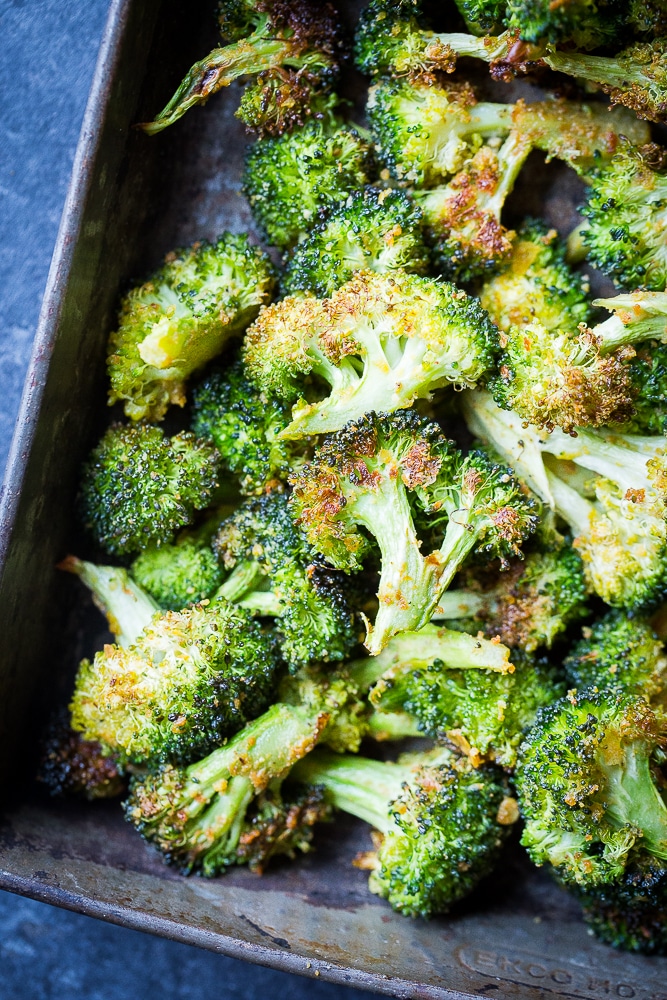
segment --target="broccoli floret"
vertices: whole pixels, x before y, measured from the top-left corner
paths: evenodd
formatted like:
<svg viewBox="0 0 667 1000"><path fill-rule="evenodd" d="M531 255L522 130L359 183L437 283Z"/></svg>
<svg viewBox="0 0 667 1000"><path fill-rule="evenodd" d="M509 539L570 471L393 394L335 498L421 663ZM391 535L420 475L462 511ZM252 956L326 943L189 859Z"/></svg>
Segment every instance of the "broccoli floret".
<svg viewBox="0 0 667 1000"><path fill-rule="evenodd" d="M667 285L667 176L660 170L654 168L651 162L652 147L638 148L626 143L608 164L603 165L593 174L587 200L581 211L589 222L582 232L582 240L591 263L613 279L621 289L644 288L662 292Z"/></svg>
<svg viewBox="0 0 667 1000"><path fill-rule="evenodd" d="M98 543L110 554L119 555L134 553L153 544L160 545L171 541L178 530L193 521L195 512L208 506L218 483L219 455L211 442L197 438L191 433L183 432L168 439L160 427L147 425L124 425L117 423L109 428L83 466L80 490L80 508L83 522Z"/></svg>
<svg viewBox="0 0 667 1000"><path fill-rule="evenodd" d="M411 405L415 399L428 397L433 389L443 385L472 386L481 380L494 361L497 334L477 300L450 284L398 271L392 274L359 273L325 300L292 296L264 310L247 333L242 353L247 372L262 390L296 402L291 423L283 432L285 438L331 432L371 411L388 412ZM316 376L332 387L329 396L311 403L297 397L305 390L306 376Z"/></svg>
<svg viewBox="0 0 667 1000"><path fill-rule="evenodd" d="M551 863L560 879L587 887L618 881L637 855L645 852L660 859L667 859L667 809L652 774L651 757L664 742L665 726L642 697L620 697L613 691L572 693L539 713L538 720L520 748L515 781L525 827L522 840L535 864Z"/></svg>
<svg viewBox="0 0 667 1000"><path fill-rule="evenodd" d="M516 750L526 731L534 722L538 709L551 703L564 692L555 672L547 663L507 649L499 643L445 629L426 626L417 633L405 633L393 639L378 657L373 657L366 676L375 668L379 676L369 695L371 703L380 710L389 711L401 709L415 718L421 733L451 742L477 766L483 760L491 760L510 769L516 761ZM495 644L496 654L491 648Z"/></svg>
<svg viewBox="0 0 667 1000"><path fill-rule="evenodd" d="M241 333L257 314L261 305L269 301L273 285L273 272L269 259L260 249L249 244L246 236L225 233L214 243L200 242L187 249L169 254L163 267L144 284L131 290L122 302L119 327L109 338L107 366L111 385L109 405L123 400L126 415L133 419L161 420L171 402L183 407L185 401L185 382L191 374L217 355L230 338Z"/></svg>
<svg viewBox="0 0 667 1000"><path fill-rule="evenodd" d="M307 810L293 818L305 821L281 841L282 818L295 800L289 793L283 798L281 782L294 764L320 741L329 739L339 717L350 701L357 702L357 691L349 679L341 675L317 676L317 684L311 684L308 698L292 703L278 702L221 747L185 769L166 765L147 777L133 779L125 807L127 819L173 863L186 873L197 870L208 876L218 874L231 865L247 862L259 869L271 854L288 853L309 845L311 823L327 814L317 809L315 815ZM274 836L261 823L272 814L267 794L273 797L280 827ZM351 750L359 749L357 732Z"/></svg>
<svg viewBox="0 0 667 1000"><path fill-rule="evenodd" d="M330 3L314 4L300 0L222 0L219 20L224 46L213 50L207 57L194 64L169 102L154 121L142 125L147 134L155 134L177 121L190 108L205 102L216 92L242 76L270 73L278 77L282 69L302 71L311 80L330 86L337 74L341 45L340 31L336 11ZM304 95L298 88L300 73L292 74L296 87L292 92L292 99L306 102L310 96L310 87Z"/></svg>
<svg viewBox="0 0 667 1000"><path fill-rule="evenodd" d="M620 694L641 695L654 706L665 701L663 693L667 685L667 658L662 644L647 621L634 617L630 618L624 613L615 609L593 624L583 629L583 637L574 647L563 663L569 680L578 689L591 688L616 691Z"/></svg>
<svg viewBox="0 0 667 1000"><path fill-rule="evenodd" d="M497 407L486 393L467 393L463 405L466 420L472 432L494 447L517 473L569 526L574 538L574 545L582 556L587 583L607 604L639 610L653 606L664 596L667 559L667 531L664 478L664 441L660 438L647 438L579 428L575 438L558 431L547 434L527 425L515 414ZM583 483L571 475L572 468L584 470Z"/></svg>
<svg viewBox="0 0 667 1000"><path fill-rule="evenodd" d="M194 389L192 429L196 435L212 439L220 453L223 466L239 478L239 489L245 494L259 494L282 487L293 464L298 464L302 447L279 436L290 421L290 409L286 404L267 392L261 391L249 380L241 363L237 361L224 372L212 372Z"/></svg>
<svg viewBox="0 0 667 1000"><path fill-rule="evenodd" d="M340 97L328 91L329 82L308 71L283 69L265 71L259 74L255 82L246 86L235 116L244 122L248 130L264 137L276 137L303 126L311 119L332 123L336 108L340 103Z"/></svg>
<svg viewBox="0 0 667 1000"><path fill-rule="evenodd" d="M512 823L518 818L515 801L509 798L504 783L492 769L473 769L469 763L440 748L433 753L416 754L403 762L392 763L316 751L298 763L291 774L296 780L324 788L333 805L364 820L382 834L382 841L375 854L366 857L366 867L372 868L368 884L371 891L387 899L393 908L407 915L426 917L447 911L453 903L465 896L493 868Z"/></svg>
<svg viewBox="0 0 667 1000"><path fill-rule="evenodd" d="M616 43L626 23L627 5L616 0L568 0L564 3L554 4L544 0L507 0L507 15L505 23L509 29L518 30L521 38L529 42L561 44L569 42L578 51L587 51Z"/></svg>
<svg viewBox="0 0 667 1000"><path fill-rule="evenodd" d="M279 662L272 640L263 634L247 612L220 599L212 603L203 603L182 611L157 613L133 646L126 649L112 644L97 653L92 663L84 659L79 669L71 705L72 727L88 740L98 741L106 751L133 762L194 759L211 748L263 711L271 698Z"/></svg>
<svg viewBox="0 0 667 1000"><path fill-rule="evenodd" d="M581 556L567 541L553 541L551 547L529 552L524 561L515 563L506 575L506 579L500 580L488 590L451 590L442 595L437 613L434 618L450 621L470 618L489 637L498 636L504 644L531 652L543 646L550 648L569 626L587 615L587 589Z"/></svg>
<svg viewBox="0 0 667 1000"><path fill-rule="evenodd" d="M361 191L355 192L320 224L287 257L283 288L287 295L307 291L321 298L329 296L361 269L382 273L392 272L397 269L420 274L427 270L430 261L421 230L421 212L404 191L368 187Z"/></svg>
<svg viewBox="0 0 667 1000"><path fill-rule="evenodd" d="M366 647L376 655L395 633L420 629L435 611L440 594L448 587L461 564L474 548L502 557L519 553L521 542L535 527L532 502L521 493L510 473L477 451L464 458L444 439L438 426L407 410L388 415L371 413L325 439L312 461L291 479L294 489L290 503L308 538L336 568L349 572L359 569L370 544L362 529L377 541L381 555L381 569L378 593L379 609L374 625L367 624ZM410 505L410 496L428 511L447 523L441 547L429 553L422 552Z"/></svg>
<svg viewBox="0 0 667 1000"><path fill-rule="evenodd" d="M84 740L81 736L70 728L66 712L56 714L48 728L41 750L39 766L36 777L39 782L45 785L52 796L74 795L83 797L91 801L115 797L122 793L125 787L125 782L117 762L111 757L105 756L99 743Z"/></svg>
<svg viewBox="0 0 667 1000"><path fill-rule="evenodd" d="M182 532L174 543L161 546L152 546L144 550L131 564L131 574L136 581L157 603L161 609L177 611L212 597L223 583L224 571L211 547L212 538L220 518L214 518L213 523L208 522L198 530Z"/></svg>
<svg viewBox="0 0 667 1000"><path fill-rule="evenodd" d="M222 523L214 541L214 548L222 564L234 572L221 588L220 593L251 611L276 616L275 625L283 657L293 670L314 660L331 661L343 659L358 641L355 616L350 606L341 576L324 565L304 536L295 526L284 494L274 493L246 501L235 514Z"/></svg>
<svg viewBox="0 0 667 1000"><path fill-rule="evenodd" d="M611 57L599 56L577 52L551 51L543 57L546 64L555 70L597 85L609 97L612 104L621 104L635 112L641 118L659 123L667 121L667 39L659 38L648 42L634 44Z"/></svg>
<svg viewBox="0 0 667 1000"><path fill-rule="evenodd" d="M667 35L667 5L664 0L630 0L628 7L629 20L636 35L642 37L650 38L661 37Z"/></svg>
<svg viewBox="0 0 667 1000"><path fill-rule="evenodd" d="M57 568L75 574L89 588L95 604L107 619L109 630L113 633L116 644L124 648L132 646L145 627L149 624L153 616L160 608L158 602L140 585L135 582L124 568L112 566L97 565L70 555L59 563Z"/></svg>
<svg viewBox="0 0 667 1000"><path fill-rule="evenodd" d="M369 182L371 167L369 147L354 128L333 122L311 122L289 134L274 138L260 139L247 149L242 186L256 220L263 229L269 242L284 249L297 243L335 206L345 201L350 194Z"/></svg>
<svg viewBox="0 0 667 1000"><path fill-rule="evenodd" d="M548 227L539 220L531 219L525 221L519 230L506 267L498 274L486 280L480 292L480 299L489 316L502 332L506 332L513 327L523 327L538 321L548 332L563 329L576 329L580 323L589 323L590 306L587 300L589 289L588 279L570 268L565 261L565 247L556 230Z"/></svg>
<svg viewBox="0 0 667 1000"><path fill-rule="evenodd" d="M502 79L523 68L528 60L539 56L540 50L519 41L518 31L505 32L498 36L479 37L463 33L436 33L422 26L421 3L416 0L372 0L360 15L355 38L355 56L358 69L372 76L392 75L401 76L439 72L450 73L454 71L458 57L466 56L480 59L491 64L491 72Z"/></svg>
<svg viewBox="0 0 667 1000"><path fill-rule="evenodd" d="M323 789L316 787L284 789L281 782L275 781L256 797L245 816L243 829L238 839L234 861L239 864L247 864L250 870L261 875L270 860L277 856L286 856L292 860L298 853L307 853L312 847L313 828L317 823L331 821L333 809L327 800Z"/></svg>

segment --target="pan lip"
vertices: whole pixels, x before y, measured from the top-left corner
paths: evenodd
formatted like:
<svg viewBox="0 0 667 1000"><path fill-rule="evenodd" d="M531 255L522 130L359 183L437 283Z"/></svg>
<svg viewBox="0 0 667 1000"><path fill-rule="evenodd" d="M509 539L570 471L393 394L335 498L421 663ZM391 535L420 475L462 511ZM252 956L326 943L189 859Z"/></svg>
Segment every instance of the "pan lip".
<svg viewBox="0 0 667 1000"><path fill-rule="evenodd" d="M97 59L77 144L69 183L44 292L10 448L0 491L0 575L6 560L20 501L27 463L31 452L73 260L81 230L85 204L94 179L96 155L102 139L102 123L108 111L108 96L115 79L115 66L120 56L122 38L127 28L132 0L111 0L106 22L102 33Z"/></svg>

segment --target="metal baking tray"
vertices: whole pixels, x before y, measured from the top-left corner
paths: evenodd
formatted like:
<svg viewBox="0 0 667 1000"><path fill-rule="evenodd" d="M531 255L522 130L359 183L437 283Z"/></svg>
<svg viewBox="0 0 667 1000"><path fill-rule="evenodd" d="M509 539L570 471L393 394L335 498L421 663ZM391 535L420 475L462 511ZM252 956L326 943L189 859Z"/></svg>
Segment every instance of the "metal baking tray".
<svg viewBox="0 0 667 1000"><path fill-rule="evenodd" d="M72 669L94 641L73 598L74 589L53 568L77 540L72 510L78 466L104 424L104 349L120 293L131 279L154 267L169 248L223 231L252 229L252 221L238 189L245 135L232 114L238 94L217 98L153 140L130 127L160 107L179 81L184 68L215 42L213 25L194 25L179 0L113 0L85 119L34 348L0 511L0 776L7 786L0 826L0 887L60 906L276 968L404 998L550 998L667 1000L667 961L617 953L588 936L575 903L544 874L529 867L516 844L500 871L450 916L428 922L403 918L366 890L366 875L351 865L356 852L369 846L367 828L350 820L321 830L317 851L293 864L278 865L261 878L241 869L216 880L183 877L165 865L124 821L117 803L82 804L47 800L33 789L31 751L48 707L66 696ZM559 172L541 171L529 191L565 229L577 198Z"/></svg>

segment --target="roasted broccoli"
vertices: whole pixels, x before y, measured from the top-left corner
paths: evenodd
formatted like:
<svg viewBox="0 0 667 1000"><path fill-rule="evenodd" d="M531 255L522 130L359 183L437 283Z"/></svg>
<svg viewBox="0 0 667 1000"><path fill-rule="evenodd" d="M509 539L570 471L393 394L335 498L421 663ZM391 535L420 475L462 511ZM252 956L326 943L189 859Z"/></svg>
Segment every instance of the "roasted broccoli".
<svg viewBox="0 0 667 1000"><path fill-rule="evenodd" d="M378 542L382 562L378 593L379 609L374 625L367 623L366 645L371 653L378 653L395 633L420 629L437 608L439 596L448 587L461 564L474 548L502 557L519 553L521 542L536 526L532 502L522 494L508 470L495 464L479 451L464 457L443 438L440 428L407 409L390 415L370 413L324 440L311 462L293 477L292 508L309 539L336 568L349 572L359 569L371 543L362 528ZM441 546L430 553L422 552L410 505L410 497L447 524Z"/></svg>
<svg viewBox="0 0 667 1000"><path fill-rule="evenodd" d="M81 796L91 801L116 797L125 790L125 782L118 764L112 757L104 755L99 743L84 740L79 733L74 732L70 727L66 712L57 712L48 728L42 745L37 775L37 780L46 786L52 796L72 795Z"/></svg>
<svg viewBox="0 0 667 1000"><path fill-rule="evenodd" d="M551 51L543 57L546 64L552 69L597 85L610 99L612 105L621 104L633 111L641 118L658 123L667 121L667 38L658 38L648 42L636 43L610 57L565 51Z"/></svg>
<svg viewBox="0 0 667 1000"><path fill-rule="evenodd" d="M450 622L465 620L467 629L478 627L489 637L496 636L506 645L531 652L543 646L549 648L572 623L582 619L588 613L586 584L582 559L578 552L564 539L553 539L550 545L529 552L523 562L517 562L489 589L449 590L442 595L435 618Z"/></svg>
<svg viewBox="0 0 667 1000"><path fill-rule="evenodd" d="M639 859L628 865L621 878L610 884L604 884L576 893L583 907L583 917L598 938L616 948L652 955L667 955L667 869L663 863L647 852L643 852Z"/></svg>
<svg viewBox="0 0 667 1000"><path fill-rule="evenodd" d="M295 698L295 703L277 702L224 745L185 769L167 765L150 775L132 780L130 796L125 806L127 819L164 854L166 860L179 866L185 872L200 870L205 875L215 875L235 864L250 862L261 868L270 855L308 849L312 823L328 814L320 798L310 799L315 808L299 810L291 816L298 825L286 837L287 816L300 797L283 796L282 781L293 765L320 741L326 741L335 733L336 722L350 702L357 703L357 690L347 677L340 675L318 676L316 684L310 684L306 699ZM272 815L278 826L273 831L266 822ZM359 731L349 749L358 750Z"/></svg>
<svg viewBox="0 0 667 1000"><path fill-rule="evenodd" d="M370 270L381 273L393 272L397 269L420 274L428 270L429 258L421 230L421 212L404 191L368 187L350 195L346 202L333 210L287 257L283 288L287 295L305 291L323 298L330 295L360 270Z"/></svg>
<svg viewBox="0 0 667 1000"><path fill-rule="evenodd" d="M311 122L289 134L274 138L261 139L248 147L243 176L243 188L255 218L264 231L269 242L283 249L293 246L313 229L325 214L370 180L371 166L369 147L356 130L335 120L324 122Z"/></svg>
<svg viewBox="0 0 667 1000"><path fill-rule="evenodd" d="M210 544L221 517L214 516L197 529L182 532L174 543L150 547L142 551L131 565L131 574L141 588L149 594L161 609L177 611L212 597L222 584L225 574Z"/></svg>
<svg viewBox="0 0 667 1000"><path fill-rule="evenodd" d="M273 271L268 258L260 249L249 244L246 236L225 233L214 243L200 242L187 249L170 253L161 269L142 285L132 289L122 302L118 328L109 338L107 366L111 385L109 405L123 400L126 415L133 419L161 420L171 403L183 406L185 402L185 384L190 375L217 355L230 338L241 333L257 314L261 305L269 301L273 285Z"/></svg>
<svg viewBox="0 0 667 1000"><path fill-rule="evenodd" d="M633 415L621 428L629 433L644 435L667 435L667 344L660 344L652 341L636 347L636 356L627 364L634 390L633 401Z"/></svg>
<svg viewBox="0 0 667 1000"><path fill-rule="evenodd" d="M629 618L625 613L614 610L583 630L583 637L574 647L563 663L570 683L578 689L593 688L603 691L612 690L622 695L641 695L655 707L665 704L664 692L667 685L667 658L662 644L646 620L636 617Z"/></svg>
<svg viewBox="0 0 667 1000"><path fill-rule="evenodd" d="M249 499L230 517L222 523L213 544L221 563L233 572L219 592L244 607L259 614L276 616L275 625L283 657L293 670L314 660L331 661L343 659L358 641L356 618L348 600L342 575L327 567L293 522L285 494L273 493L259 498Z"/></svg>
<svg viewBox="0 0 667 1000"><path fill-rule="evenodd" d="M665 457L663 439L616 434L607 430L578 429L576 438L558 431L548 434L526 424L515 414L497 407L486 393L467 393L464 403L464 412L470 430L495 448L517 473L569 526L583 561L587 582L608 604L638 610L656 605L665 593L665 571L667 555L667 529L665 501ZM576 469L584 470L582 477L571 474Z"/></svg>
<svg viewBox="0 0 667 1000"><path fill-rule="evenodd" d="M450 284L397 271L392 274L359 273L325 300L291 296L263 310L244 338L243 357L247 372L261 390L295 402L290 425L282 432L284 437L298 437L338 430L351 420L371 411L388 412L411 405L415 399L429 397L432 390L449 383L459 387L476 385L493 364L497 343L495 330L477 300ZM311 403L300 397L305 392L307 376L316 376L331 387L329 395Z"/></svg>
<svg viewBox="0 0 667 1000"><path fill-rule="evenodd" d="M259 494L278 488L285 482L292 466L298 463L303 447L279 436L290 421L290 408L274 396L259 390L249 379L241 363L237 361L224 372L216 371L208 375L193 391L193 410L192 429L196 435L212 439L220 454L223 466L238 477L240 491L245 494Z"/></svg>
<svg viewBox="0 0 667 1000"><path fill-rule="evenodd" d="M302 70L280 69L264 71L258 75L255 81L246 85L235 116L244 122L248 130L262 137L277 137L295 129L304 127L310 119L333 124L340 98L329 90L330 81L324 81L315 74Z"/></svg>
<svg viewBox="0 0 667 1000"><path fill-rule="evenodd" d="M168 439L160 427L147 425L124 425L112 424L83 466L80 488L80 509L83 522L98 544L113 555L129 554L156 544L171 542L177 530L193 522L195 511L205 508L211 501L218 483L219 455L211 442L197 438L191 433L183 432Z"/></svg>
<svg viewBox="0 0 667 1000"><path fill-rule="evenodd" d="M664 719L655 715L643 697L620 696L613 690L574 692L539 713L538 720L520 748L515 781L525 827L522 840L535 864L551 863L561 880L589 887L619 881L628 866L645 852L660 859L667 859L667 808L652 773L652 755L663 746L666 732Z"/></svg>
<svg viewBox="0 0 667 1000"><path fill-rule="evenodd" d="M497 33L502 29L507 7L505 0L456 0L456 5L465 22L468 31L477 36L492 35Z"/></svg>
<svg viewBox="0 0 667 1000"><path fill-rule="evenodd" d="M328 88L336 77L341 50L341 34L335 9L330 3L316 4L298 0L221 0L219 11L219 22L224 46L213 50L207 57L194 64L167 105L153 121L142 126L148 134L155 134L177 121L191 107L206 103L210 96L240 77L260 74L263 95L253 94L253 100L242 107L240 117L251 127L272 119L287 100L296 105L294 114L303 116L313 95ZM293 120L289 114L285 126ZM274 92L282 85L283 93Z"/></svg>
<svg viewBox="0 0 667 1000"><path fill-rule="evenodd" d="M324 787L332 804L364 820L382 834L382 841L374 854L366 857L365 866L372 869L368 884L371 891L387 899L393 908L407 915L426 917L447 911L453 903L465 896L493 867L512 824L518 817L515 801L510 798L502 780L493 769L474 768L466 761L441 748L433 752L412 755L396 763L375 761L363 757L325 753L318 750L301 760L292 771L292 777L300 782Z"/></svg>
<svg viewBox="0 0 667 1000"><path fill-rule="evenodd" d="M643 288L661 292L667 285L667 176L652 164L652 147L635 147L626 143L608 164L601 165L590 178L591 187L582 212L588 223L582 230L582 241L591 263L614 279L618 287L629 290Z"/></svg>
<svg viewBox="0 0 667 1000"><path fill-rule="evenodd" d="M187 761L201 755L263 711L271 699L280 662L271 638L264 635L247 612L220 599L211 603L205 602L179 612L158 613L130 648L107 645L93 659L81 662L71 703L72 727L88 740L98 741L106 751L131 762L174 760Z"/></svg>
<svg viewBox="0 0 667 1000"><path fill-rule="evenodd" d="M619 0L569 0L563 3L552 3L547 0L507 0L506 27L519 32L522 40L538 44L543 43L561 44L568 43L578 51L587 51L615 44L626 25L627 5Z"/></svg>

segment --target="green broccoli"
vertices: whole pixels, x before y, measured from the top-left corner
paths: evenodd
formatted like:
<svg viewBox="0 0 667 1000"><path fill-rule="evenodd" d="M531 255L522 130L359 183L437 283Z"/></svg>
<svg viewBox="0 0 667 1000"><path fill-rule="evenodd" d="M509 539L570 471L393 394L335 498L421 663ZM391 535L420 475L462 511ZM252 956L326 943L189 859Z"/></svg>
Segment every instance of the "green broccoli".
<svg viewBox="0 0 667 1000"><path fill-rule="evenodd" d="M118 646L125 648L131 647L160 607L157 601L145 589L141 583L137 584L123 567L99 565L69 555L57 565L57 568L77 575L90 591L95 604L107 619L108 626Z"/></svg>
<svg viewBox="0 0 667 1000"><path fill-rule="evenodd" d="M433 85L427 78L384 80L369 90L368 111L380 159L399 180L410 181L417 187L432 187L462 170L484 143L497 142L512 132L519 133L523 143L517 143L511 159L514 175L519 171L519 163L531 148L539 149L551 158L562 159L583 177L611 158L618 148L621 134L637 144L650 142L650 129L626 109L617 109L611 114L599 105L561 100L526 103L520 100L513 104L479 102L470 84L453 83Z"/></svg>
<svg viewBox="0 0 667 1000"><path fill-rule="evenodd" d="M370 270L380 273L392 272L397 269L420 274L427 270L430 261L421 230L421 212L404 191L367 187L350 195L346 202L334 209L287 257L283 288L288 295L303 291L309 292L321 298L327 297L361 270Z"/></svg>
<svg viewBox="0 0 667 1000"><path fill-rule="evenodd" d="M185 401L185 383L190 375L220 353L229 338L241 333L257 314L261 305L269 301L273 285L273 272L269 259L260 249L249 244L246 236L225 233L214 243L200 242L187 249L170 253L161 269L142 285L132 289L122 302L119 327L109 338L107 366L111 385L109 405L123 400L126 415L133 419L161 420L171 402L183 407Z"/></svg>
<svg viewBox="0 0 667 1000"><path fill-rule="evenodd" d="M667 955L667 924L665 918L667 910L667 869L664 864L647 852L643 852L639 859L631 863L618 881L577 892L577 896L583 907L584 918L597 937L606 943L619 949L653 955Z"/></svg>
<svg viewBox="0 0 667 1000"><path fill-rule="evenodd" d="M275 627L283 657L292 670L312 661L334 661L343 659L358 641L356 620L340 575L325 565L293 522L285 494L273 493L245 501L234 514L222 523L213 542L214 548L224 568L234 571L218 591L221 595L258 614L275 616Z"/></svg>
<svg viewBox="0 0 667 1000"><path fill-rule="evenodd" d="M361 757L328 753L317 750L297 763L290 776L302 783L324 787L333 805L364 820L382 834L382 842L373 855L366 857L366 866L372 868L368 884L371 891L387 899L393 908L407 915L426 917L447 911L451 905L469 893L493 867L512 824L518 817L514 800L509 797L502 779L492 769L473 769L468 762L443 749L411 756L396 763L376 761Z"/></svg>
<svg viewBox="0 0 667 1000"><path fill-rule="evenodd" d="M627 4L618 0L569 0L563 3L551 3L547 0L507 0L507 13L505 24L508 29L519 31L522 39L536 44L545 43L559 44L568 43L578 51L587 51L616 44L626 26Z"/></svg>
<svg viewBox="0 0 667 1000"><path fill-rule="evenodd" d="M634 388L633 403L634 413L621 429L629 433L643 435L667 435L667 345L650 342L636 346L636 357L627 363L631 381Z"/></svg>
<svg viewBox="0 0 667 1000"><path fill-rule="evenodd" d="M535 527L532 501L523 495L508 470L494 463L479 451L464 457L443 437L439 427L418 416L414 411L407 410L388 415L371 413L326 438L310 463L292 477L293 491L290 503L308 538L334 567L351 573L360 568L370 545L366 532L378 542L382 561L378 593L379 609L374 626L367 622L366 647L376 655L395 633L419 630L430 618L461 564L474 548L503 558L510 553L519 554L521 542ZM421 551L409 498L447 524L441 546L428 554Z"/></svg>
<svg viewBox="0 0 667 1000"><path fill-rule="evenodd" d="M465 418L471 431L492 446L515 470L517 475L568 524L574 537L574 545L582 556L587 584L609 604L637 611L655 606L665 594L667 548L667 528L665 498L665 460L663 440L579 428L575 438L558 431L547 434L525 424L519 416L496 406L487 393L467 393L463 405ZM585 471L580 479L572 475L572 468Z"/></svg>
<svg viewBox="0 0 667 1000"><path fill-rule="evenodd" d="M497 34L502 28L506 12L506 0L456 0L456 5L465 22L467 30L473 35L480 36Z"/></svg>
<svg viewBox="0 0 667 1000"><path fill-rule="evenodd" d="M219 599L178 612L157 613L132 646L106 645L92 661L82 660L71 703L72 727L86 739L99 742L105 750L123 760L134 762L174 760L187 761L201 755L263 711L273 695L275 679L280 662L271 638L263 634L248 612Z"/></svg>
<svg viewBox="0 0 667 1000"><path fill-rule="evenodd" d="M260 494L280 487L286 480L292 466L299 463L303 446L280 437L281 433L290 422L290 411L288 406L274 396L259 390L248 378L240 361L236 362L224 372L216 371L209 374L194 390L192 400L193 408L192 429L197 436L212 439L220 453L223 466L237 477L242 494Z"/></svg>
<svg viewBox="0 0 667 1000"><path fill-rule="evenodd" d="M549 649L569 626L587 615L587 590L582 559L578 552L564 539L553 539L548 547L541 547L528 553L523 562L516 562L506 574L489 589L449 590L442 595L435 619L451 622L465 620L467 629L478 627L488 636L498 636L505 645L532 652L543 646Z"/></svg>
<svg viewBox="0 0 667 1000"><path fill-rule="evenodd" d="M388 412L411 405L415 399L429 397L432 390L444 385L475 386L494 363L497 333L476 299L448 283L397 271L391 274L359 273L325 300L294 295L265 309L249 329L243 345L243 359L249 376L262 391L296 402L284 437L298 437L333 431L371 411ZM331 387L329 396L311 403L301 397L308 376L317 376Z"/></svg>
<svg viewBox="0 0 667 1000"><path fill-rule="evenodd" d="M104 755L99 743L87 741L71 729L66 711L58 711L51 720L41 746L39 763L36 779L47 788L52 796L80 796L90 801L116 797L124 791L125 783L120 767L112 757Z"/></svg>
<svg viewBox="0 0 667 1000"><path fill-rule="evenodd" d="M506 267L486 280L480 292L480 300L494 323L505 333L513 327L523 327L538 321L545 330L576 329L580 323L588 324L591 308L587 298L590 289L588 279L570 268L565 261L565 247L556 230L548 228L541 220L527 219L519 229Z"/></svg>
<svg viewBox="0 0 667 1000"><path fill-rule="evenodd" d="M331 82L307 71L280 68L261 72L253 83L248 83L245 87L235 116L244 122L249 132L253 132L262 137L276 137L305 126L310 119L333 124L337 107L341 102L337 95L328 91Z"/></svg>
<svg viewBox="0 0 667 1000"><path fill-rule="evenodd" d="M302 128L276 138L263 138L248 147L243 176L243 189L254 216L264 231L268 242L283 249L293 246L312 230L325 214L370 180L371 164L369 147L354 128L333 119L325 122L309 122Z"/></svg>
<svg viewBox="0 0 667 1000"><path fill-rule="evenodd" d="M587 200L581 211L588 221L582 232L582 241L590 263L614 279L618 287L629 290L643 288L663 292L667 285L667 178L662 169L656 169L652 161L655 146L635 147L626 142L608 164L602 165L592 175Z"/></svg>
<svg viewBox="0 0 667 1000"><path fill-rule="evenodd" d="M224 571L211 547L212 539L221 517L216 515L197 529L182 532L174 543L158 546L154 545L142 551L131 565L131 574L141 588L153 598L161 609L177 611L212 597L223 583Z"/></svg>
<svg viewBox="0 0 667 1000"><path fill-rule="evenodd" d="M648 42L636 43L610 57L594 55L579 52L551 51L543 57L544 62L552 69L597 85L610 99L612 105L620 104L635 112L640 118L659 123L667 121L667 38L658 38Z"/></svg>
<svg viewBox="0 0 667 1000"><path fill-rule="evenodd" d="M219 14L219 23L225 46L215 49L205 58L194 64L167 105L153 121L142 126L147 134L155 134L177 121L191 107L206 103L210 96L240 77L261 74L263 87L278 81L286 90L280 101L276 99L272 86L265 100L274 110L288 98L304 113L312 94L329 87L336 78L341 50L340 29L335 9L328 3L314 5L303 0L221 0ZM255 98L251 115L246 103L239 116L250 125L255 125L258 111L264 111L259 122L264 123L268 113Z"/></svg>
<svg viewBox="0 0 667 1000"><path fill-rule="evenodd" d="M80 489L80 508L83 522L98 543L109 553L115 555L131 554L154 544L164 544L172 540L176 532L193 521L195 512L208 506L218 485L219 455L211 442L197 438L191 433L183 432L168 439L160 427L147 425L124 425L112 424L83 466Z"/></svg>
<svg viewBox="0 0 667 1000"><path fill-rule="evenodd" d="M589 688L615 691L622 695L641 695L655 707L664 705L667 685L667 658L662 644L647 621L613 610L590 626L583 628L583 637L574 647L563 663L570 683L578 689Z"/></svg>
<svg viewBox="0 0 667 1000"><path fill-rule="evenodd" d="M664 745L665 721L655 715L643 697L619 696L614 690L587 690L571 694L540 712L536 723L520 747L515 782L525 827L522 840L535 864L550 863L564 882L574 882L586 888L619 881L629 865L645 852L663 860L667 858L667 808L652 773L652 755Z"/></svg>
<svg viewBox="0 0 667 1000"><path fill-rule="evenodd" d="M127 819L170 861L186 872L197 870L208 876L222 873L228 866L247 862L260 869L270 855L308 848L312 823L327 816L325 804L312 799L315 809L299 811L291 817L298 825L284 835L290 808L300 799L283 793L282 780L297 761L312 750L318 742L341 737L335 725L347 709L358 713L358 691L346 675L327 675L318 675L305 701L296 697L295 703L278 702L208 756L184 769L166 765L146 777L133 778L125 807ZM349 749L357 750L361 730L355 730ZM278 826L272 831L266 821L273 818Z"/></svg>

